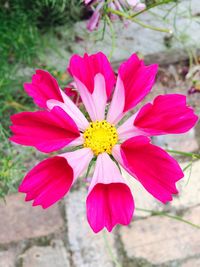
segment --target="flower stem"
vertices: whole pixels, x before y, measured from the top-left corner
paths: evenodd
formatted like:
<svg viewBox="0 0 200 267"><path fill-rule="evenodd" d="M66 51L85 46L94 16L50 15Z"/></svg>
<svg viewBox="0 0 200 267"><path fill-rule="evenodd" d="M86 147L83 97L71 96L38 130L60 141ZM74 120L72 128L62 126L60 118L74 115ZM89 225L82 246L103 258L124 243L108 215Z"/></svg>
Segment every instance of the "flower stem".
<svg viewBox="0 0 200 267"><path fill-rule="evenodd" d="M105 231L103 231L103 236L106 247L111 258L116 267L122 267L120 263L119 263L114 255L111 247L107 239L107 236Z"/></svg>
<svg viewBox="0 0 200 267"><path fill-rule="evenodd" d="M196 228L200 229L200 225L195 224L189 221L184 219L181 217L176 215L172 215L165 212L163 212L151 210L140 208L136 208L136 210L141 211L147 212L151 213L152 216L163 216L173 219L180 221L189 225Z"/></svg>
<svg viewBox="0 0 200 267"><path fill-rule="evenodd" d="M118 10L113 10L115 9L108 8L107 11L116 15L123 17L136 23L145 28L147 28L155 31L164 32L171 33L171 30L169 29L161 28L146 24L140 20L135 18L135 17L132 16Z"/></svg>
<svg viewBox="0 0 200 267"><path fill-rule="evenodd" d="M112 41L112 47L109 55L108 58L111 59L116 45L115 42L116 38L114 29L111 21L108 15L105 16L105 17L108 24L110 28Z"/></svg>
<svg viewBox="0 0 200 267"><path fill-rule="evenodd" d="M156 31L169 33L173 32L169 29L159 28L154 26L143 23L142 21L135 18L131 18L132 21L136 23L145 28L146 28Z"/></svg>
<svg viewBox="0 0 200 267"><path fill-rule="evenodd" d="M185 152L179 151L174 150L166 149L167 152L177 154L184 156L191 157L194 159L200 159L200 154L194 153Z"/></svg>

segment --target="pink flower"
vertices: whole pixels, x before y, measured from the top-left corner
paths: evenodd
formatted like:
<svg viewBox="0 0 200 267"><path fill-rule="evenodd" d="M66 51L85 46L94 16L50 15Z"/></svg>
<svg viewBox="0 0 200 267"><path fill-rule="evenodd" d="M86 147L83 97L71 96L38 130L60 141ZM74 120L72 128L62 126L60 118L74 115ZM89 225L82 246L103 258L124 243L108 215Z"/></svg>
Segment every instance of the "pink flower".
<svg viewBox="0 0 200 267"><path fill-rule="evenodd" d="M129 225L134 211L134 200L130 189L115 162L116 161L136 179L143 185L145 189L157 199L164 203L172 200L172 195L178 193L175 183L184 176L180 167L176 161L162 149L152 144L150 137L156 135L185 133L196 124L198 118L190 107L186 105L186 96L177 94L161 95L156 97L153 102L145 104L136 114L131 116L123 123L118 124L124 116L138 104L150 91L153 86L158 66L154 65L147 66L134 54L119 67L117 79L104 53L98 53L90 56L86 54L82 57L75 55L71 58L68 70L73 78L90 119L88 120L85 116L70 99L59 87L57 82L48 72L39 70L33 75L32 82L24 85L26 91L38 106L44 110L32 112L24 112L11 116L12 124L11 128L13 135L9 140L27 146L33 146L42 152L49 153L70 146L74 151L63 153L44 160L37 165L26 175L19 188L20 192L26 193L26 201L33 200L33 205L40 205L45 209L66 195L79 176L85 173L92 159L96 159L93 176L89 186L86 203L87 209L87 217L90 225L94 232L98 232L105 227L110 231L117 224ZM108 100L113 95L110 105L108 105Z"/></svg>
<svg viewBox="0 0 200 267"><path fill-rule="evenodd" d="M95 1L89 0L84 0L85 5L90 5L94 12L88 22L87 27L88 30L91 31L95 30L98 26L100 19L104 11L103 10L104 5L106 5L110 8L114 10L124 11L124 9L130 9L135 12L139 12L145 9L146 7L146 5L145 4L140 2L140 0L114 0L107 3L106 2L105 0L93 0ZM113 20L118 17L118 16L110 12L109 17Z"/></svg>

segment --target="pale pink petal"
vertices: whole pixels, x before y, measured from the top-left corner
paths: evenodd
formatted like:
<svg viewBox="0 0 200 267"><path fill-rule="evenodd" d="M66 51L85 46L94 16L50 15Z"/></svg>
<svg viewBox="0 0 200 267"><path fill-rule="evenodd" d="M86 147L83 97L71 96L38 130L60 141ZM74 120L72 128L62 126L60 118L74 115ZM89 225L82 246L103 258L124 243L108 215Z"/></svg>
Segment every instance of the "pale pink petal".
<svg viewBox="0 0 200 267"><path fill-rule="evenodd" d="M32 77L32 82L30 83L24 83L24 88L28 95L32 97L34 101L39 107L43 108L47 108L46 104L47 100L52 99L54 99L63 102L63 100L60 91L59 86L56 80L51 74L46 71L42 70L36 70L36 75L35 73Z"/></svg>
<svg viewBox="0 0 200 267"><path fill-rule="evenodd" d="M134 11L137 12L144 10L146 7L147 6L143 3L139 3L141 2L137 0L126 0L129 5L133 7Z"/></svg>
<svg viewBox="0 0 200 267"><path fill-rule="evenodd" d="M145 9L146 7L147 6L143 3L138 3L134 8L135 13L136 12L139 12Z"/></svg>
<svg viewBox="0 0 200 267"><path fill-rule="evenodd" d="M196 124L198 120L198 116L195 115L193 109L187 105L186 100L186 96L177 94L170 94L168 95L161 95L155 98L153 104L149 103L142 107L135 118L133 128L137 128L142 131L148 135L173 134L185 133L192 128Z"/></svg>
<svg viewBox="0 0 200 267"><path fill-rule="evenodd" d="M124 168L124 163L122 158L120 148L121 150L121 146L120 144L116 144L113 148L112 151L112 155L117 162Z"/></svg>
<svg viewBox="0 0 200 267"><path fill-rule="evenodd" d="M58 106L62 108L74 121L77 125L79 129L79 130L83 131L89 126L89 122L88 121L80 110L73 102L65 93L61 91L64 103L61 102L56 100L51 100L47 101L47 105L50 110L56 106Z"/></svg>
<svg viewBox="0 0 200 267"><path fill-rule="evenodd" d="M118 76L115 90L114 91L113 97L111 101L110 107L107 116L107 121L114 124L117 124L119 120L123 117L123 113L125 101L125 94L123 82L121 80L120 76Z"/></svg>
<svg viewBox="0 0 200 267"><path fill-rule="evenodd" d="M90 187L89 186L89 191L86 204L87 204L87 215L88 221L95 234L101 230L106 227L110 232L116 224L121 224L125 225L129 224L132 218L134 209L134 203L133 198L131 192L129 188L124 181L117 166L106 153L103 153L98 156L94 173Z"/></svg>
<svg viewBox="0 0 200 267"><path fill-rule="evenodd" d="M180 167L176 161L162 149L150 143L150 138L143 136L139 136L128 139L120 146L118 145L113 148L113 155L118 162L132 175L144 186L149 193L162 202L165 203L172 200L172 194L177 194L178 192L175 183L182 178L184 175Z"/></svg>
<svg viewBox="0 0 200 267"><path fill-rule="evenodd" d="M121 64L118 73L123 83L125 92L125 103L123 112L124 111L125 112L131 109L137 105L150 91L154 83L155 78L157 71L158 66L156 65L145 66L143 61L138 58L136 54L133 54L128 60Z"/></svg>
<svg viewBox="0 0 200 267"><path fill-rule="evenodd" d="M138 0L126 0L129 5L134 7L134 5L135 7L138 2Z"/></svg>
<svg viewBox="0 0 200 267"><path fill-rule="evenodd" d="M85 140L82 133L80 133L80 136L75 139L68 144L67 147L72 147L79 146L84 144Z"/></svg>
<svg viewBox="0 0 200 267"><path fill-rule="evenodd" d="M67 152L60 155L62 157L64 157L72 168L74 173L74 179L73 184L77 178L83 174L83 173L87 168L94 155L93 156L93 152L88 148L84 148L71 152Z"/></svg>
<svg viewBox="0 0 200 267"><path fill-rule="evenodd" d="M137 115L137 113L136 113L129 118L121 125L117 128L118 136L119 140L124 141L132 137L140 135L145 135L144 132L133 125L134 123L134 121Z"/></svg>
<svg viewBox="0 0 200 267"><path fill-rule="evenodd" d="M37 165L26 175L19 188L19 192L27 193L26 201L34 200L33 206L40 205L44 208L47 208L52 205L63 197L69 190L72 184L73 180L73 169L68 163L66 159L62 157L55 156L51 158L44 160Z"/></svg>
<svg viewBox="0 0 200 267"><path fill-rule="evenodd" d="M108 100L112 93L113 88L115 83L115 75L109 62L107 58L103 53L100 52L92 55L85 54L83 57L78 56L80 55L75 55L71 57L70 63L68 69L69 73L74 77L76 77L79 81L83 83L90 93L92 94L94 90L94 79L97 74L101 73L104 77L106 85L106 91Z"/></svg>
<svg viewBox="0 0 200 267"><path fill-rule="evenodd" d="M48 153L62 148L70 143L80 136L78 129L74 121L59 107L55 107L50 111L22 112L18 114L11 116L11 118L13 125L10 127L14 135L10 139L11 141L27 146L32 146L36 147L40 151Z"/></svg>
<svg viewBox="0 0 200 267"><path fill-rule="evenodd" d="M94 79L94 90L92 94L92 97L96 111L96 120L103 120L105 117L105 111L107 99L106 90L106 86L104 76L101 74L97 74Z"/></svg>
<svg viewBox="0 0 200 267"><path fill-rule="evenodd" d="M86 5L90 3L91 2L93 1L91 0L84 0L84 2Z"/></svg>
<svg viewBox="0 0 200 267"><path fill-rule="evenodd" d="M103 75L99 73L94 78L94 89L92 94L91 94L82 82L75 77L74 78L75 81L82 100L84 104L86 109L89 114L92 121L101 120L103 120L105 116L105 109L107 100L105 82L104 77Z"/></svg>
<svg viewBox="0 0 200 267"><path fill-rule="evenodd" d="M87 24L87 29L90 31L95 31L93 30L97 29L101 15L100 12L101 7L102 9L103 3L100 3L95 9L92 15Z"/></svg>

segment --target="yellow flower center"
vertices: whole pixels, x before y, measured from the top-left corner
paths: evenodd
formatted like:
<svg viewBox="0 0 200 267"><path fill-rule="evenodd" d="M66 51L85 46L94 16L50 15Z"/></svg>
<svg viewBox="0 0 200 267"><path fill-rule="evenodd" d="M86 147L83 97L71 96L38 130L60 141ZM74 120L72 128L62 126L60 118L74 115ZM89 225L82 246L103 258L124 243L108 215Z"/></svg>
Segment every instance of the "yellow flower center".
<svg viewBox="0 0 200 267"><path fill-rule="evenodd" d="M96 156L104 152L111 154L113 146L117 143L118 139L117 131L115 127L111 124L105 120L101 121L99 121L91 122L89 127L86 130L83 135L85 140L84 144L84 148L85 147L91 148L94 153Z"/></svg>

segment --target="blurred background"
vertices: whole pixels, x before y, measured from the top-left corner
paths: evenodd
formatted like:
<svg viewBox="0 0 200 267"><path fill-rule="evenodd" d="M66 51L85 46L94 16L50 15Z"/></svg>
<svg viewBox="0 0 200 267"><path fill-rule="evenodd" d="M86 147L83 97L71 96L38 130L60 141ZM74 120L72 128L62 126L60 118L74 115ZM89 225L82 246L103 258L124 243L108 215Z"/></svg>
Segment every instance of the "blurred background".
<svg viewBox="0 0 200 267"><path fill-rule="evenodd" d="M87 30L87 23L94 10L92 5L85 6L81 0L9 0L0 0L0 198L0 267L119 267L148 267L152 266L171 267L196 267L200 266L200 123L188 133L176 136L164 136L153 138L154 143L170 150L181 151L173 154L181 164L186 176L178 185L180 192L173 202L164 206L157 202L135 181L126 172L124 174L132 188L137 209L133 221L129 227L116 227L112 233L103 232L95 235L87 225L85 210L86 186L83 179L78 182L66 198L47 210L37 207L32 208L31 203L25 203L23 194L17 193L18 185L27 171L46 156L31 148L14 145L8 141L10 120L9 116L20 111L37 110L32 101L23 91L23 82L29 82L36 69L46 69L57 78L63 90L71 80L66 71L69 59L73 53L81 54L102 51L109 57L116 72L120 63L136 52L147 64L159 63L159 71L156 83L152 91L142 104L159 94L180 93L187 95L188 103L193 106L197 114L200 115L200 0L145 0L146 9L131 17L129 10L122 10L129 18L125 20L123 16L116 18L107 13L103 14L97 29L92 32Z"/></svg>

